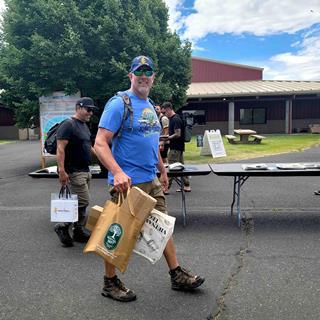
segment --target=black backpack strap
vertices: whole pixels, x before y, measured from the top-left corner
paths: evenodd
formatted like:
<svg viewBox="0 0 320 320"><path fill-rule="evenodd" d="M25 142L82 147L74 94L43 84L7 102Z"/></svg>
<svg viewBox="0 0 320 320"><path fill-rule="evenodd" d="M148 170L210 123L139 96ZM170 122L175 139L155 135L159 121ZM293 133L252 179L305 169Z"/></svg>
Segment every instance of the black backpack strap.
<svg viewBox="0 0 320 320"><path fill-rule="evenodd" d="M162 115L159 117L159 122L162 129L163 129L162 119L164 115L160 114Z"/></svg>
<svg viewBox="0 0 320 320"><path fill-rule="evenodd" d="M154 101L150 98L148 98L148 100L151 104L154 108L155 106L155 105Z"/></svg>
<svg viewBox="0 0 320 320"><path fill-rule="evenodd" d="M124 111L121 123L119 130L115 133L114 137L119 136L117 137L121 137L122 132L124 127L125 120L130 116L129 130L133 131L133 110L131 101L130 97L125 93L127 92L118 92L116 95L121 97L124 103Z"/></svg>
<svg viewBox="0 0 320 320"><path fill-rule="evenodd" d="M129 126L129 130L133 131L133 109L130 97L128 95L126 92L119 91L116 95L121 97L124 103L124 111L120 127L118 131L114 134L114 138L117 137L119 137L120 139L124 126L124 124L129 115L130 119ZM154 108L155 104L149 97L148 99L150 103L151 103Z"/></svg>

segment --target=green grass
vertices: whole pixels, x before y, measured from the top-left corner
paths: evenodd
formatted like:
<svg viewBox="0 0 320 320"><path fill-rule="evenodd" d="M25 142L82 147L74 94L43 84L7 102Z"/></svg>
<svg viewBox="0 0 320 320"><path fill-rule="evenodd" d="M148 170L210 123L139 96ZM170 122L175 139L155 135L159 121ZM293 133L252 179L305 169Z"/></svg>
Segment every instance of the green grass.
<svg viewBox="0 0 320 320"><path fill-rule="evenodd" d="M197 147L196 142L196 137L193 137L191 142L185 144L186 150L184 154L184 159L186 163L214 163L225 162L244 159L255 158L270 155L292 152L299 152L314 146L320 145L320 135L310 134L292 134L288 135L284 134L269 134L263 136L267 137L259 144L232 144L228 143L227 139L223 137L224 144L227 155L226 157L214 158L211 156L200 156L200 148Z"/></svg>
<svg viewBox="0 0 320 320"><path fill-rule="evenodd" d="M229 144L226 138L222 137L227 155L228 156L219 158L214 158L211 156L200 156L200 149L196 145L196 137L193 137L191 142L185 144L186 150L184 154L185 163L218 163L238 160L245 159L256 158L264 156L292 152L299 152L312 147L320 145L320 135L312 134L293 134L289 135L283 134L270 134L263 136L267 137L259 144ZM11 143L16 142L13 140L0 140L0 144Z"/></svg>
<svg viewBox="0 0 320 320"><path fill-rule="evenodd" d="M16 142L13 140L0 140L0 146L2 144L6 144Z"/></svg>

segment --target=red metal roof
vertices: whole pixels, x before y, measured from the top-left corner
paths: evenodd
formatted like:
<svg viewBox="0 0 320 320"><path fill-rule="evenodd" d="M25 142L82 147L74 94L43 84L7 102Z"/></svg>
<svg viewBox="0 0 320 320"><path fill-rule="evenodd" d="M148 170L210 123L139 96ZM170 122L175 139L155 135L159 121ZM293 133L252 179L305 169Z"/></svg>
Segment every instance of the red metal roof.
<svg viewBox="0 0 320 320"><path fill-rule="evenodd" d="M263 68L254 67L226 62L207 59L195 57L192 57L192 83L199 82L213 82L232 81L255 80L262 80Z"/></svg>

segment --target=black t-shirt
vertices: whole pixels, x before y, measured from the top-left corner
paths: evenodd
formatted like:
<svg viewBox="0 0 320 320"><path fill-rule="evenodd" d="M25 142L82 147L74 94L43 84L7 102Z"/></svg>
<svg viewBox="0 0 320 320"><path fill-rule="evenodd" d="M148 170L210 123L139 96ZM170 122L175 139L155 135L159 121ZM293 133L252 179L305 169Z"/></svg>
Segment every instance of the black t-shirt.
<svg viewBox="0 0 320 320"><path fill-rule="evenodd" d="M57 132L57 140L68 140L65 151L65 169L67 173L80 172L89 172L89 166L91 162L91 134L89 129L85 122L83 122L75 118L73 118L62 123Z"/></svg>
<svg viewBox="0 0 320 320"><path fill-rule="evenodd" d="M174 150L183 151L185 146L184 143L184 136L183 122L179 115L177 114L176 114L170 118L169 121L169 135L173 135L174 134L176 129L180 129L181 131L181 135L179 138L173 139L170 140L170 149Z"/></svg>

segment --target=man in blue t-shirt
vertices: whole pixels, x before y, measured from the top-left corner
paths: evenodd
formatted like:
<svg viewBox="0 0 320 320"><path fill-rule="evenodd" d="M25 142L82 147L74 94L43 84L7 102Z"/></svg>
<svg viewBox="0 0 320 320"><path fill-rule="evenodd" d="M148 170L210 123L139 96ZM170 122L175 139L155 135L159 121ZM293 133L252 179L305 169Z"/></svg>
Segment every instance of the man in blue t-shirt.
<svg viewBox="0 0 320 320"><path fill-rule="evenodd" d="M109 100L101 117L94 148L100 161L109 171L108 179L111 186L110 191L113 201L117 201L119 193L124 192L131 186L137 186L157 200L156 209L167 214L165 199L163 192L168 186L168 177L159 153L159 139L161 127L153 107L148 98L149 93L155 78L153 61L148 56L139 56L133 59L128 76L132 86L124 93L130 98L133 110L133 123L129 116L125 121L121 134L118 134L121 127L124 111L124 103L122 97L116 96ZM204 282L204 278L194 275L180 267L177 257L172 237L168 242L164 251L164 255L170 270L172 290L188 290L197 288ZM105 269L104 284L102 295L119 301L128 302L136 299L135 293L124 285L116 275L114 266L105 261ZM160 173L160 182L157 177L157 168ZM108 147L112 142L112 150Z"/></svg>

